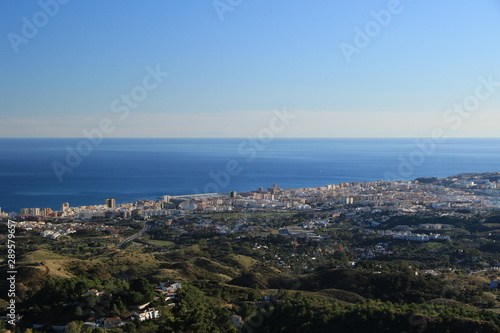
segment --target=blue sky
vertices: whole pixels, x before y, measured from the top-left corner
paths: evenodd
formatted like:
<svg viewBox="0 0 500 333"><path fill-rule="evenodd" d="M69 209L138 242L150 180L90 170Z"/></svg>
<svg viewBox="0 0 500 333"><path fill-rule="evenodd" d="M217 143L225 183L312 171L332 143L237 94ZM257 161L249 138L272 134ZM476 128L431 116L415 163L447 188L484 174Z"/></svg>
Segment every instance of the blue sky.
<svg viewBox="0 0 500 333"><path fill-rule="evenodd" d="M496 127L499 122L500 87L495 87L459 124L444 115L452 106L474 95L481 77L495 82L500 81L500 1L492 0L396 1L374 1L290 0L286 1L240 0L201 1L197 0L167 1L135 1L59 0L23 1L6 0L0 3L0 137L83 137L82 131L98 129L101 119L111 119L114 129L105 135L111 137L247 137L268 126L274 110L286 110L296 117L277 137L380 137L429 136L435 128L443 128L449 136L498 136ZM148 69L160 68L169 74L121 120L110 105L125 94L143 85ZM361 45L348 61L340 48L345 43L356 47L356 27L364 32L373 27L368 45ZM388 8L398 8L383 25L376 22L372 12L390 12ZM23 35L23 25L34 24L39 19L35 36ZM43 6L55 11L54 2L58 5L57 12L44 15ZM228 10L219 15L213 3Z"/></svg>

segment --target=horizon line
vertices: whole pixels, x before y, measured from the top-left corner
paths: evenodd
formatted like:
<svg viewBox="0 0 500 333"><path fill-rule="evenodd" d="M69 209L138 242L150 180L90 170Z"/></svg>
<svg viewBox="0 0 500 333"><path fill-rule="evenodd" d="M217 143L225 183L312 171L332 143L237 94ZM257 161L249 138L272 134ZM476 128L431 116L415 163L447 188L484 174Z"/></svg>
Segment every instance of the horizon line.
<svg viewBox="0 0 500 333"><path fill-rule="evenodd" d="M299 137L275 137L271 140L290 139L433 139L433 136L399 136L401 137L393 136L369 136L363 137L365 136L328 137ZM248 139L248 137L110 137L106 137L99 140L131 139L204 139ZM90 139L86 137L0 137L0 140L7 139L50 139L54 140L63 139ZM500 139L500 136L449 136L445 138L436 138L436 140L459 139Z"/></svg>

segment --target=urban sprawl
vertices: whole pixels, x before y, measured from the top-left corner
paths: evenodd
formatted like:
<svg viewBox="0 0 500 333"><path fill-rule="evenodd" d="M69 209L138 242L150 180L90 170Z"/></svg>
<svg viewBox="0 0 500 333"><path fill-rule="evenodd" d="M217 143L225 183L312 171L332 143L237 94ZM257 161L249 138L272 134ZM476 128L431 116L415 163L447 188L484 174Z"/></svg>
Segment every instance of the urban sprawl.
<svg viewBox="0 0 500 333"><path fill-rule="evenodd" d="M191 215L219 212L249 212L267 211L271 212L328 211L332 212L331 218L324 220L314 220L299 226L292 226L278 230L280 234L320 240L322 236L315 235L314 229L334 223L335 217L341 214L350 218L357 224L366 228L365 233L377 233L391 238L415 241L450 240L449 236L441 236L438 231L453 226L436 224L419 225L418 230L429 230L425 233L414 233L411 226L405 225L396 226L390 230L372 230L376 227L395 216L408 214L426 216L438 214L440 216L459 216L463 210L469 213L482 212L500 207L500 182L490 180L496 173L486 174L464 174L443 179L431 178L420 178L410 181L384 181L343 183L321 187L294 189L281 189L276 184L266 189L260 188L254 191L175 196L166 195L155 201L149 200L140 200L133 203L124 203L117 205L115 199L106 199L104 204L78 207L71 207L68 202L61 205L61 210L56 212L49 208L22 208L19 213L0 213L2 218L11 218L18 221L17 228L32 230L40 229L40 236L53 239L84 229L101 229L116 234L121 234L121 227L94 221L128 219L151 220L157 217L167 217L166 224L178 224L177 231L184 232L202 230L214 231L222 234L249 231L257 227L242 219L231 225L221 225L202 218L188 226L179 222ZM58 223L46 222L57 220Z"/></svg>

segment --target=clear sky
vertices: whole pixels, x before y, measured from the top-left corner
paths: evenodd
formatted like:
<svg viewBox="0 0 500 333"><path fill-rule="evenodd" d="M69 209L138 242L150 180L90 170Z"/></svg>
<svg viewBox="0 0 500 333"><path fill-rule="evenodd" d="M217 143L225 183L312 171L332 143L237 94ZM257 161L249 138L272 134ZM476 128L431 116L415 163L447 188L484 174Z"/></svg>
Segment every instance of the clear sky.
<svg viewBox="0 0 500 333"><path fill-rule="evenodd" d="M435 128L441 128L450 136L497 136L500 117L500 82L500 58L500 0L389 1L289 0L225 0L215 1L185 0L51 0L29 1L6 0L0 3L0 137L82 137L84 130L98 129L103 118L111 121L112 129L103 134L108 137L246 137L270 126L276 110L285 110L296 117L282 130L274 132L275 136L296 137L384 137L429 136ZM468 103L469 112L450 111L454 104ZM165 73L151 77L151 71ZM136 95L126 102L124 96ZM373 12L380 13L378 23ZM494 81L487 86L482 81Z"/></svg>

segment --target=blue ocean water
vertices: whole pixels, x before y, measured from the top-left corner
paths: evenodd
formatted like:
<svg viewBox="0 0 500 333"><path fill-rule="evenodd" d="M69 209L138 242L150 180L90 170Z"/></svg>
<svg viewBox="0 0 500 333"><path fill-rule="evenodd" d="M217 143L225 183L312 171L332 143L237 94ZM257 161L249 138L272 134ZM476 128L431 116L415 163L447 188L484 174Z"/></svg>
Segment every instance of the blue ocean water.
<svg viewBox="0 0 500 333"><path fill-rule="evenodd" d="M166 194L175 195L208 192L247 191L262 187L266 188L275 183L282 188L295 188L321 186L343 182L384 180L393 178L402 179L412 179L422 176L444 177L465 172L500 171L500 139L448 139L443 143L419 146L416 139L276 139L266 143L252 142L247 139L105 139L93 146L86 139L0 139L0 206L3 211L17 211L21 208L33 207L59 209L61 203L68 202L73 206L100 204L107 198L115 198L118 203L131 202L142 199L153 199ZM68 160L68 149L74 153ZM60 179L54 170L54 165L59 173Z"/></svg>

